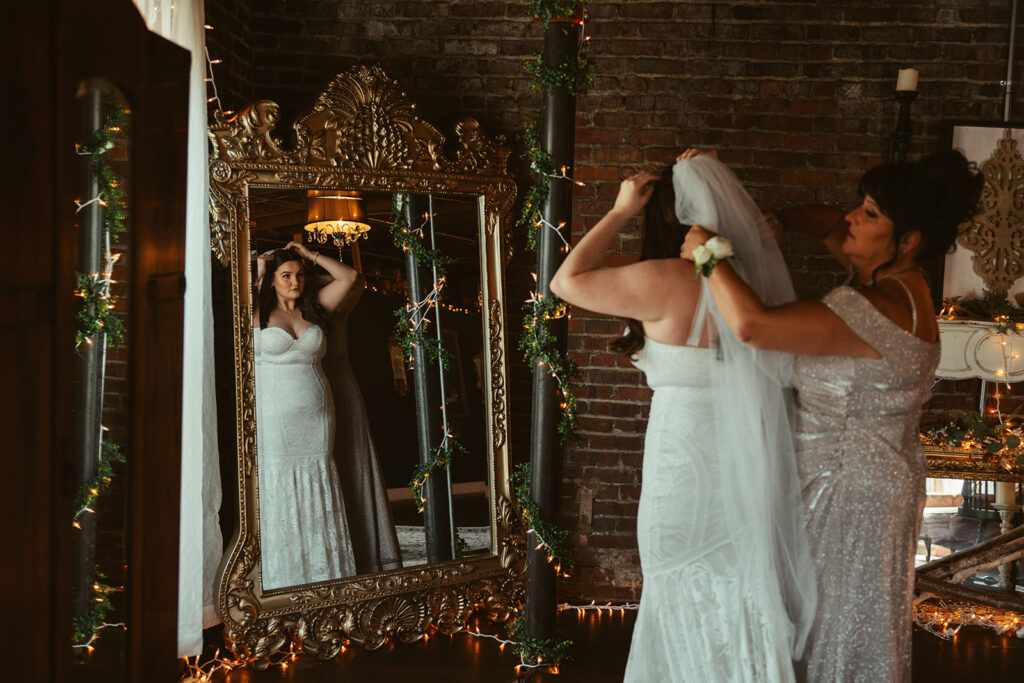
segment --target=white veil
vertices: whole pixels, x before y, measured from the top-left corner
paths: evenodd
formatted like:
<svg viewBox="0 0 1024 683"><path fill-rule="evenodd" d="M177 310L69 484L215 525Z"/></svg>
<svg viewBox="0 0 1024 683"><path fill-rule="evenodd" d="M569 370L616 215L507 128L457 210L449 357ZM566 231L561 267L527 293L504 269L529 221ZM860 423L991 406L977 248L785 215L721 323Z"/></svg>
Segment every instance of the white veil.
<svg viewBox="0 0 1024 683"><path fill-rule="evenodd" d="M802 503L791 429L792 392L787 388L792 368L792 355L754 349L740 342L725 323L706 283L697 309L709 312L703 317L709 339L718 339L717 361L712 372L712 391L723 494L720 511L744 552L740 569L752 592L759 593L756 608L763 610L769 627L783 629L774 633L788 633L789 655L799 660L815 613L817 591L813 565L802 522ZM673 175L677 219L685 225L698 224L731 240L735 254L729 261L767 306L794 300L792 284L780 250L763 216L738 179L726 166L709 156L703 155L675 163ZM693 330L691 338L705 330Z"/></svg>

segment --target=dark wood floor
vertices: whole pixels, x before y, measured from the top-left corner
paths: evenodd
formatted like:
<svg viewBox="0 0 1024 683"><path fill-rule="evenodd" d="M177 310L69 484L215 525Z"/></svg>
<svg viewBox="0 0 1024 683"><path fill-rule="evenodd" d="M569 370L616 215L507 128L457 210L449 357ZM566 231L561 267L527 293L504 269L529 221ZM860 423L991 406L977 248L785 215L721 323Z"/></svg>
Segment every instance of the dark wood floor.
<svg viewBox="0 0 1024 683"><path fill-rule="evenodd" d="M303 655L286 669L272 668L265 671L235 670L226 677L227 683L333 683L353 681L371 683L412 682L419 683L516 682L514 667L518 660L507 647L502 653L496 642L461 634L452 637L432 637L425 643L390 646L373 653L354 647L327 663ZM1011 636L999 636L988 630L964 627L953 641L944 641L924 631L914 630L914 683L970 682L1019 683L1024 679L1024 640ZM571 612L560 615L560 627L568 638L574 639L573 662L563 667L559 675L540 674L529 677L530 681L552 683L587 681L593 683L619 683L624 671L635 614L578 617ZM488 624L479 623L486 632Z"/></svg>

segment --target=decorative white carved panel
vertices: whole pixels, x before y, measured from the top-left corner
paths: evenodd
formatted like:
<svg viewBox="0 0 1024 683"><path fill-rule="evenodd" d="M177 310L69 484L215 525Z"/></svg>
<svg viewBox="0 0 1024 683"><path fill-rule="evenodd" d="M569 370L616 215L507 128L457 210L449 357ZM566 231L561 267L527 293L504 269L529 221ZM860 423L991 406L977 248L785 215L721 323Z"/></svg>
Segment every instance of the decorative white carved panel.
<svg viewBox="0 0 1024 683"><path fill-rule="evenodd" d="M1016 382L1024 380L1024 334L998 334L993 323L959 320L938 320L941 343L941 355L936 375L939 379L956 379L977 377L992 382Z"/></svg>

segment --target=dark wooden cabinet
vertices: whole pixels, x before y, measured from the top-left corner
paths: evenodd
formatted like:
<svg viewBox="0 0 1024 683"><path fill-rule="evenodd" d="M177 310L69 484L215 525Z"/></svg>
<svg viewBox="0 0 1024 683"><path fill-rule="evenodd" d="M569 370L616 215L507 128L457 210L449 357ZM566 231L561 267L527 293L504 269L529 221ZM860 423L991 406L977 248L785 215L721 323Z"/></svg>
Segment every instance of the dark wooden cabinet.
<svg viewBox="0 0 1024 683"><path fill-rule="evenodd" d="M0 252L0 377L0 432L7 464L2 523L5 549L2 570L3 641L8 654L5 681L71 681L70 550L74 465L70 456L74 361L74 297L76 90L81 82L102 77L123 92L131 109L129 207L132 247L127 305L129 382L127 464L124 478L127 563L124 681L176 681L177 594L182 336L184 276L186 153L189 53L148 31L131 0L39 0L8 5L3 48L8 75L3 110L6 156L2 180L7 213Z"/></svg>

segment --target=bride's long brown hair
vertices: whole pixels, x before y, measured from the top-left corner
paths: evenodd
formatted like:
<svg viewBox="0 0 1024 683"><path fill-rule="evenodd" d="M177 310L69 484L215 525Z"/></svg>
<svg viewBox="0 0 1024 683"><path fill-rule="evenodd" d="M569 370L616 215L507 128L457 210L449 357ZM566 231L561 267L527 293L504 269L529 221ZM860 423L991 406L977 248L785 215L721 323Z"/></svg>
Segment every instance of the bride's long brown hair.
<svg viewBox="0 0 1024 683"><path fill-rule="evenodd" d="M650 199L646 205L642 230L640 261L652 259L669 258L678 258L688 227L678 222L675 212L675 198L672 180L673 165L669 165L660 172L660 179L656 182ZM609 343L609 350L631 356L645 345L646 336L640 321L633 319L625 319L627 330L624 336Z"/></svg>
<svg viewBox="0 0 1024 683"><path fill-rule="evenodd" d="M260 328L267 328L270 314L278 303L277 295L272 283L276 272L284 263L297 262L307 273L306 283L302 293L297 302L303 319L327 329L327 313L316 297L316 289L310 281L309 272L301 256L289 249L277 249L273 253L267 267L258 291L259 317Z"/></svg>

